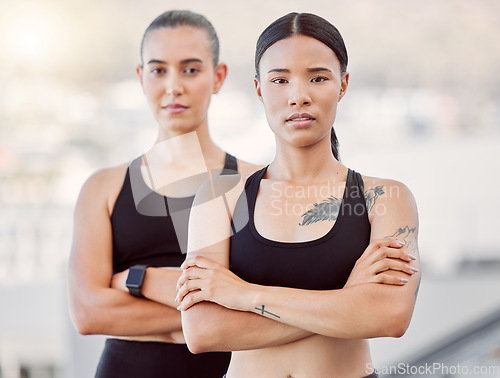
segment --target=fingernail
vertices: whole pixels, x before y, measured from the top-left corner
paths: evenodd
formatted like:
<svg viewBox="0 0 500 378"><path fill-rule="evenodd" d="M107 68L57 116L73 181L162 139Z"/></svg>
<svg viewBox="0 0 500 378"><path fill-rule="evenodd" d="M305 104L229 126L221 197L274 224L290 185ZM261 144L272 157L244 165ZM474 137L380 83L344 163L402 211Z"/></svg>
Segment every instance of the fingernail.
<svg viewBox="0 0 500 378"><path fill-rule="evenodd" d="M181 311L181 306L177 307L177 310L180 311Z"/></svg>
<svg viewBox="0 0 500 378"><path fill-rule="evenodd" d="M413 260L416 260L416 257L410 254L406 254Z"/></svg>
<svg viewBox="0 0 500 378"><path fill-rule="evenodd" d="M412 267L410 267L410 271L411 270L414 272L418 272L419 270L419 269Z"/></svg>
<svg viewBox="0 0 500 378"><path fill-rule="evenodd" d="M401 242L403 241L396 240L397 243L401 245L405 245L407 243Z"/></svg>
<svg viewBox="0 0 500 378"><path fill-rule="evenodd" d="M399 279L402 281L400 282L407 283L408 281L408 280L403 278Z"/></svg>

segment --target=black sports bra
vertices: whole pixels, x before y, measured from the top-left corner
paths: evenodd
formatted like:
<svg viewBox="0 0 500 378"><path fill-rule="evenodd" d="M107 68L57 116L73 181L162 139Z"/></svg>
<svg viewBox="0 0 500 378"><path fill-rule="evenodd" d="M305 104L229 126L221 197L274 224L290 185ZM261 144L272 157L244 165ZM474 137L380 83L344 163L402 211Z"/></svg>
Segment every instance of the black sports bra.
<svg viewBox="0 0 500 378"><path fill-rule="evenodd" d="M335 223L328 233L318 239L302 242L280 242L267 239L260 235L255 228L254 217L255 204L261 180L267 169L266 167L250 176L245 185L245 195L239 197L232 219L244 218L248 210L248 224L230 238L230 270L247 282L270 286L277 286L315 290L324 290L339 289L344 286L357 260L363 253L369 243L371 230L364 198L364 187L361 175L349 168L348 175L339 214Z"/></svg>
<svg viewBox="0 0 500 378"><path fill-rule="evenodd" d="M155 267L179 267L184 260L187 242L187 236L188 220L194 196L176 198L163 196L149 188L144 181L141 171L141 156L131 162L126 174L123 185L115 203L111 217L113 241L113 273L120 272L136 264L144 264ZM225 162L221 175L237 173L238 169L236 157L226 153Z"/></svg>

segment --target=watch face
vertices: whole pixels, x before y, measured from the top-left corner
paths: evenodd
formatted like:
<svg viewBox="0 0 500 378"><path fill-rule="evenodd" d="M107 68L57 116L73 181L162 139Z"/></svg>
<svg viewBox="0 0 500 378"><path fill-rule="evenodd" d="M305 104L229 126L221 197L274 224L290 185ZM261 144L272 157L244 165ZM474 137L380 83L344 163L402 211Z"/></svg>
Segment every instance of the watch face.
<svg viewBox="0 0 500 378"><path fill-rule="evenodd" d="M141 285L145 270L141 269L137 269L131 268L130 270L129 268L129 273L127 278L126 285L128 287L140 287Z"/></svg>

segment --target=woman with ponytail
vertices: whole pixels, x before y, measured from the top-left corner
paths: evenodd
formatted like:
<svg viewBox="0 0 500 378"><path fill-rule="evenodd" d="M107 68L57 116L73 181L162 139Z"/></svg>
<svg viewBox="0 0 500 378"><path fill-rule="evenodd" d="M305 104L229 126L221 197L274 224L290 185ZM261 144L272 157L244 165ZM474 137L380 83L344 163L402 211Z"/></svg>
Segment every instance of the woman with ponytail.
<svg viewBox="0 0 500 378"><path fill-rule="evenodd" d="M338 145L333 127L338 105L348 88L347 52L341 35L331 23L313 14L290 13L272 23L262 34L257 42L255 88L276 139L276 156L268 166L247 177L218 177L204 184L197 193L190 221L188 253L177 287L184 332L188 346L195 353L226 350L233 351L227 378L283 377L354 378L377 376L371 360L368 339L376 337L401 337L405 332L411 319L420 278L417 241L418 221L416 206L411 192L401 182L362 175L339 162Z"/></svg>
<svg viewBox="0 0 500 378"><path fill-rule="evenodd" d="M70 308L75 326L81 334L104 334L109 335L96 371L95 378L219 378L227 369L230 353L208 353L193 355L187 348L182 331L180 314L174 301L176 283L181 273L180 266L185 258L189 213L196 191L207 177L239 172L254 172L258 167L238 159L217 146L210 136L208 122L208 109L212 95L218 93L226 77L227 66L219 61L219 41L213 25L202 15L186 10L170 10L156 17L144 33L140 50L141 63L137 67L137 76L158 127L158 139L147 151L126 164L101 170L93 174L83 186L75 210L74 234L69 269Z"/></svg>

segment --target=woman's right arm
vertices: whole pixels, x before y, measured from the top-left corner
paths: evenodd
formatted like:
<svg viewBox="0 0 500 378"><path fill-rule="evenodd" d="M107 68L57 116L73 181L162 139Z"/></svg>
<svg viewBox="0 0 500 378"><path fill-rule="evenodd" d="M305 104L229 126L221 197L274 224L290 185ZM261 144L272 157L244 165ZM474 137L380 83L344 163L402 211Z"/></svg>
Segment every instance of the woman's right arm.
<svg viewBox="0 0 500 378"><path fill-rule="evenodd" d="M144 299L134 297L125 292L111 288L113 264L112 234L110 216L112 207L110 198L115 198L121 187L126 170L119 167L100 171L91 176L83 186L77 202L74 217L74 232L68 271L70 308L73 321L80 334L103 334L117 336L135 336L156 335L158 340L164 337L167 341L169 333L179 331L181 327L179 312L174 308ZM175 288L179 272L172 271L168 286Z"/></svg>
<svg viewBox="0 0 500 378"><path fill-rule="evenodd" d="M229 351L257 349L286 344L313 335L313 333L260 316L254 313L231 310L217 304L209 302L200 302L182 313L182 320L184 333L188 346L193 353L198 353L210 351ZM189 225L188 240L188 258L200 255L207 257L229 268L229 236L230 224L228 211L232 213L244 186L244 181L236 176L219 176L213 180L205 182L197 193L191 212ZM234 180L240 180L237 185Z"/></svg>

